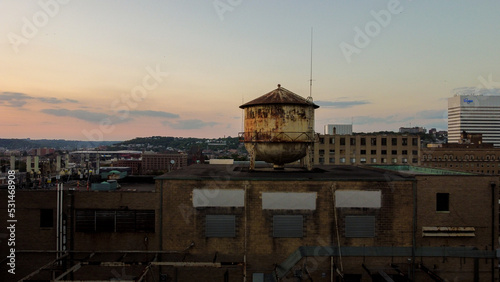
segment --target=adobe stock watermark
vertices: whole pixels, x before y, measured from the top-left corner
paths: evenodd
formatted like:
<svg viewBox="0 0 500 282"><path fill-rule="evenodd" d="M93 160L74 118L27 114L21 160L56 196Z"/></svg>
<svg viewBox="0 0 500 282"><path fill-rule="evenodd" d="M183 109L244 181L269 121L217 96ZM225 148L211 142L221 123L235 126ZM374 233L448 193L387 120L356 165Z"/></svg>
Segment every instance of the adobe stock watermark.
<svg viewBox="0 0 500 282"><path fill-rule="evenodd" d="M7 34L7 38L12 46L13 50L16 54L20 52L19 48L21 45L25 45L38 34L40 30L48 24L51 18L53 18L58 15L61 9L61 5L65 5L71 1L69 0L41 0L37 2L40 9L31 15L31 19L25 17L21 18L23 23L19 34L17 33L11 32Z"/></svg>
<svg viewBox="0 0 500 282"><path fill-rule="evenodd" d="M387 3L387 7L377 12L373 10L369 11L373 19L365 24L363 29L357 26L354 29L355 34L353 38L353 43L351 44L344 41L339 44L341 50L348 63L353 62L351 57L355 54L358 54L371 43L371 40L380 34L383 28L386 28L391 23L393 15L396 15L400 13L404 10L399 0L391 0Z"/></svg>
<svg viewBox="0 0 500 282"><path fill-rule="evenodd" d="M488 91L485 92L492 92L490 93L495 94L497 93L493 91L496 89L499 89L500 87L500 82L493 81L492 73L488 75L488 80L487 80L482 76L478 76L478 81L479 79L480 84L477 85L475 89L474 94L480 94L481 90L480 89L484 88Z"/></svg>
<svg viewBox="0 0 500 282"><path fill-rule="evenodd" d="M228 12L231 12L244 1L242 0L214 0L213 3L214 8L220 20L223 21L224 19L224 14Z"/></svg>
<svg viewBox="0 0 500 282"><path fill-rule="evenodd" d="M142 83L132 87L129 93L124 93L118 98L117 98L110 103L110 108L115 115L115 116L103 118L99 123L98 127L89 130L85 129L81 131L88 141L99 142L104 140L104 136L113 132L116 128L115 123L122 122L129 118L130 110L138 108L138 103L144 101L151 91L155 90L165 78L169 76L169 73L161 71L160 66L157 64L155 70L149 66L145 67L147 74L142 79Z"/></svg>

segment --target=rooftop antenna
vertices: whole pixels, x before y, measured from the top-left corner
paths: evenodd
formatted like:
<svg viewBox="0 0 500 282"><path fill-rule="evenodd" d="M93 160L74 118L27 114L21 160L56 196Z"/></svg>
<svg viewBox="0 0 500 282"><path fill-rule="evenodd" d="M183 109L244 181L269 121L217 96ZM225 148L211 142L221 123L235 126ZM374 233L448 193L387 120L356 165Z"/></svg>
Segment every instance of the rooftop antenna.
<svg viewBox="0 0 500 282"><path fill-rule="evenodd" d="M310 81L309 79L310 85L310 91L309 95L308 100L312 101L312 81L313 81L312 77L312 73L313 61L312 62L313 56L313 27L311 27L311 41L310 64Z"/></svg>

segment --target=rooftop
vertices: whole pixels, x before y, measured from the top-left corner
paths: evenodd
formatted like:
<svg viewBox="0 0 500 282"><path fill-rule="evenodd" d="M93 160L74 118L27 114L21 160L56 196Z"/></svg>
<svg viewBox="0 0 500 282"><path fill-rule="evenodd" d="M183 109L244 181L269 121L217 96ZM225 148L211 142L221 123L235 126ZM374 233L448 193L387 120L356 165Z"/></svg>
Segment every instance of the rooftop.
<svg viewBox="0 0 500 282"><path fill-rule="evenodd" d="M240 106L241 109L251 106L257 105L274 104L303 105L312 106L315 108L319 108L319 106L315 104L311 101L282 87L278 83L278 88L266 94L255 99Z"/></svg>
<svg viewBox="0 0 500 282"><path fill-rule="evenodd" d="M441 169L424 167L405 165L374 165L370 167L381 169L393 171L401 174L412 175L474 175L474 174L461 171L457 171Z"/></svg>
<svg viewBox="0 0 500 282"><path fill-rule="evenodd" d="M310 171L298 166L286 166L284 170L274 170L271 165L267 164L263 165L256 165L255 171L250 171L247 165L218 165L199 164L193 165L158 176L154 179L161 180L207 180L211 179L218 180L246 180L269 181L299 181L303 180L324 181L350 181L354 180L377 181L392 181L411 180L412 176L402 175L396 172L384 170L371 169L368 167L349 166L345 165L334 166L330 165L326 166L316 166Z"/></svg>

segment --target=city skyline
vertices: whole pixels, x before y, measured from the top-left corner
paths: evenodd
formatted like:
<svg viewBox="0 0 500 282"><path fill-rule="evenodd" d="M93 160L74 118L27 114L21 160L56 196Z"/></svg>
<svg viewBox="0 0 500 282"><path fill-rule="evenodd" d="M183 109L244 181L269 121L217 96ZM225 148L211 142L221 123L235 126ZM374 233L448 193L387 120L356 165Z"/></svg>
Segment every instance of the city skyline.
<svg viewBox="0 0 500 282"><path fill-rule="evenodd" d="M447 130L447 99L455 94L500 95L500 58L494 55L500 44L500 38L493 36L500 26L497 17L500 3L491 1L442 3L427 1L360 1L352 2L250 1L239 0L139 2L129 1L112 2L47 0L35 1L10 1L0 2L0 9L4 12L0 20L0 86L1 138L63 139L97 141L117 141L149 136L212 137L235 136L243 130L240 105L270 92L280 84L285 88L304 97L308 97L311 66L311 27L313 32L312 72L313 76L312 96L320 108L316 110L315 132L323 132L323 125L334 123L353 123L355 132L396 131L400 127L418 126Z"/></svg>

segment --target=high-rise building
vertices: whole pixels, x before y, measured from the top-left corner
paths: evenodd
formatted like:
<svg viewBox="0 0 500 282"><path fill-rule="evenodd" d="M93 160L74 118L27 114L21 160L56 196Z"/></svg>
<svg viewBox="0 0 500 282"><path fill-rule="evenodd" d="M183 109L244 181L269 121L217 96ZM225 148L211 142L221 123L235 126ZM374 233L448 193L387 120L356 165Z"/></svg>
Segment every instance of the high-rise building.
<svg viewBox="0 0 500 282"><path fill-rule="evenodd" d="M500 96L495 96L473 95L468 96L457 95L448 99L448 143L459 143L460 135L464 130L468 133L482 133L483 143L491 143L496 147L500 147Z"/></svg>

